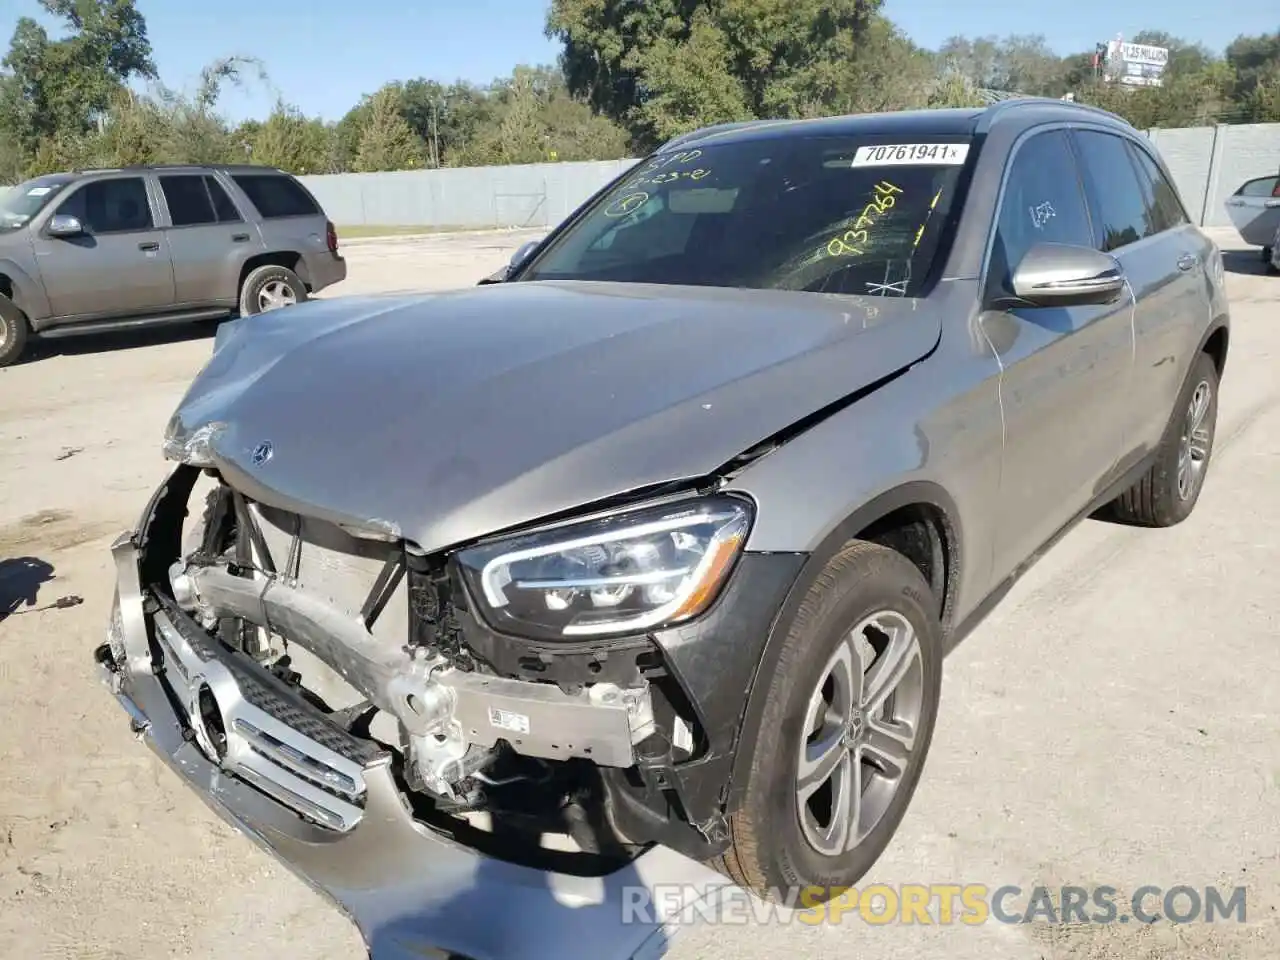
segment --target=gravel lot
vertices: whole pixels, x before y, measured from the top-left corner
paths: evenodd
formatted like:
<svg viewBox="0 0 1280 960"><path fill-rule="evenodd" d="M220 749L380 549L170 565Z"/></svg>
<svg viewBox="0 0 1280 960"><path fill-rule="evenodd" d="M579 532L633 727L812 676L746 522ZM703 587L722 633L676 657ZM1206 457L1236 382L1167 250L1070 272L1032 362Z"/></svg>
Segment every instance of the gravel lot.
<svg viewBox="0 0 1280 960"><path fill-rule="evenodd" d="M1013 960L1152 960L1166 957L1271 960L1280 954L1280 676L1275 668L1280 609L1273 578L1280 567L1280 278L1264 277L1255 251L1230 254L1234 327L1212 474L1195 517L1172 531L1143 531L1087 522L1055 549L947 663L941 718L922 786L898 837L868 882L1111 886L1247 885L1247 924L868 926L855 918L836 926L751 926L687 930L671 947L676 958L853 957ZM134 336L69 340L0 375L0 589L7 599L17 560L46 581L0 627L0 956L19 957L353 960L365 957L357 934L335 910L216 818L129 735L125 718L93 676L89 653L101 639L113 583L106 546L131 524L166 470L158 449L161 430L191 376L209 355L211 327ZM464 286L502 265L528 232L349 242L350 279L327 295ZM68 609L37 609L71 593L85 601ZM1217 235L1226 249L1239 244L1233 234Z"/></svg>

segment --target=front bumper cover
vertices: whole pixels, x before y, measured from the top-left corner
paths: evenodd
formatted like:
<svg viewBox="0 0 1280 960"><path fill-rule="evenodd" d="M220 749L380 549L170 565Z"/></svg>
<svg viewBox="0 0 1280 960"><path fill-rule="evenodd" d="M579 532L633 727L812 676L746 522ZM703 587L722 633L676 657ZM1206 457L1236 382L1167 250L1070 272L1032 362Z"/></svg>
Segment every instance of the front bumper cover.
<svg viewBox="0 0 1280 960"><path fill-rule="evenodd" d="M117 598L109 638L95 653L104 679L131 720L133 731L220 815L338 905L356 923L374 960L456 956L470 960L542 960L551 956L625 960L663 956L676 923L733 888L724 877L668 849L656 846L619 870L599 878L543 871L487 857L416 822L403 801L386 754L367 758L358 775L362 814L342 829L325 829L234 772L234 764L212 762L199 746L201 722L187 715L183 690L157 664L182 674L181 665L164 662L178 651L152 645L156 611L144 608L137 541L130 533L116 540ZM218 677L220 683L238 683L231 669Z"/></svg>

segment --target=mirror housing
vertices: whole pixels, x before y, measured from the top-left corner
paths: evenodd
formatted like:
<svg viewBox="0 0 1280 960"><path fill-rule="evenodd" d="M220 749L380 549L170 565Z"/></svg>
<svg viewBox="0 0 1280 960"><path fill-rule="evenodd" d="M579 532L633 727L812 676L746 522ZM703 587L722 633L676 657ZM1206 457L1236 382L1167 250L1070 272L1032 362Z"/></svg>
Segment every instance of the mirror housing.
<svg viewBox="0 0 1280 960"><path fill-rule="evenodd" d="M1103 305L1114 302L1124 291L1125 280L1118 261L1108 254L1083 246L1053 243L1040 243L1032 246L1012 274L1012 292L1020 301L1033 306Z"/></svg>
<svg viewBox="0 0 1280 960"><path fill-rule="evenodd" d="M64 214L56 214L50 218L47 227L48 234L55 237L72 237L84 235L85 231L82 223L77 217Z"/></svg>
<svg viewBox="0 0 1280 960"><path fill-rule="evenodd" d="M527 241L518 248L512 255L507 265L490 275L479 281L478 285L487 285L505 282L519 267L539 244L541 241Z"/></svg>
<svg viewBox="0 0 1280 960"><path fill-rule="evenodd" d="M531 240L524 243L513 253L508 266L508 272L514 272L528 257L540 242Z"/></svg>

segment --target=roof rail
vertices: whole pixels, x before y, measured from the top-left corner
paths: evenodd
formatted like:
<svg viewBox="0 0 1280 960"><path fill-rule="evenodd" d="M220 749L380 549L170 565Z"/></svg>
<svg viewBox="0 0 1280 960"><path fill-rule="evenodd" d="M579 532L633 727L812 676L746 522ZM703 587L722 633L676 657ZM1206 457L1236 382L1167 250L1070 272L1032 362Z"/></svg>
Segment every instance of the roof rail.
<svg viewBox="0 0 1280 960"><path fill-rule="evenodd" d="M271 165L228 163L173 163L171 164L146 164L126 165L115 167L99 167L79 168L70 172L79 175L101 173L132 172L146 172L178 170L242 169L266 170L276 172L284 172Z"/></svg>
<svg viewBox="0 0 1280 960"><path fill-rule="evenodd" d="M986 131L1000 117L1012 110L1027 106L1046 106L1051 105L1062 109L1067 112L1089 113L1102 117L1133 129L1133 125L1125 118L1097 106L1057 98L1034 96L1025 96L995 101L986 107L978 125L980 133Z"/></svg>

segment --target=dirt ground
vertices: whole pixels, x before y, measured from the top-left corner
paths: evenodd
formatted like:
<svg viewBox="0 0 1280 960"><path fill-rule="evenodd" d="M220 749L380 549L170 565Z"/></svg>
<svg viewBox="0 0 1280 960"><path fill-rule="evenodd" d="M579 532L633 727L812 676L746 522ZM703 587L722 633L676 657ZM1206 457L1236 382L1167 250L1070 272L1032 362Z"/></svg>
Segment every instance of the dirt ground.
<svg viewBox="0 0 1280 960"><path fill-rule="evenodd" d="M683 931L670 950L675 958L856 957L1040 960L1275 959L1280 951L1280 676L1276 668L1280 608L1274 578L1280 559L1280 277L1264 277L1255 251L1228 255L1235 320L1212 472L1196 515L1173 531L1143 531L1087 522L1051 553L947 663L941 716L923 783L898 837L867 882L1035 886L1247 886L1248 923L1125 925L931 925L724 926ZM29 362L0 372L0 600L0 660L0 958L357 960L365 955L356 931L328 904L221 822L130 736L124 715L94 677L89 654L102 637L113 584L106 547L137 515L166 470L159 451L160 432L191 376L210 354L211 326L143 335L63 341ZM349 243L350 279L327 295L465 286L494 269L530 234L514 232ZM63 608L48 606L71 595L84 602ZM1233 234L1216 234L1226 249L1239 244Z"/></svg>

